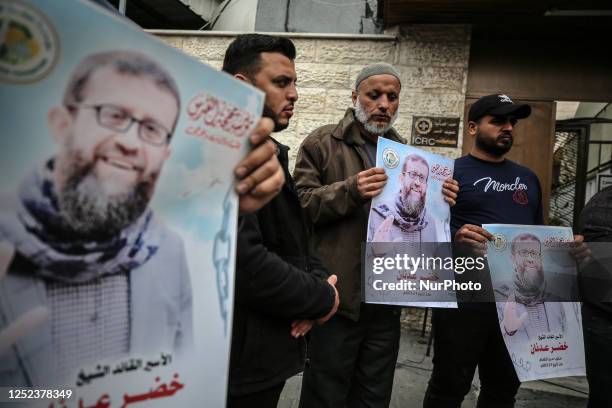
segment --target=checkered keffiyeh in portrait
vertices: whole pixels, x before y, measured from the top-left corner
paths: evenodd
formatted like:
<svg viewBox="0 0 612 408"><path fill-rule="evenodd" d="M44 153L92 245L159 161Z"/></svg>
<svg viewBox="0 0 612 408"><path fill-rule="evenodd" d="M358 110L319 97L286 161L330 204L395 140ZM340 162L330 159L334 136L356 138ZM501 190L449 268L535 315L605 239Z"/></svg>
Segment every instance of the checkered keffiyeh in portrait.
<svg viewBox="0 0 612 408"><path fill-rule="evenodd" d="M17 253L28 261L31 274L45 282L51 321L56 376L62 376L83 365L129 352L130 328L130 272L146 263L157 253L162 234L161 227L153 221L153 212L149 209L130 225L113 236L99 239L81 239L68 229L58 208L53 179L53 160L49 160L24 180L19 192L19 204L16 215L3 219L0 225L0 239L9 240L14 246Z"/></svg>
<svg viewBox="0 0 612 408"><path fill-rule="evenodd" d="M67 378L71 382L77 378L68 377L84 367L87 361L95 362L110 358L116 358L129 352L130 328L130 303L129 274L125 272L105 276L90 282L81 284L68 284L56 281L46 281L46 287L51 313L51 321L54 361L54 373L61 378Z"/></svg>
<svg viewBox="0 0 612 408"><path fill-rule="evenodd" d="M20 189L21 208L18 209L17 222L7 223L3 232L14 245L17 252L21 254L37 267L34 273L45 279L59 280L68 283L84 283L106 275L129 271L142 265L157 253L162 230L152 222L153 216L151 209L147 210L134 222L113 236L100 239L82 239L75 236L58 209L57 196L54 190L53 171L54 164L51 159L42 167L26 178Z"/></svg>

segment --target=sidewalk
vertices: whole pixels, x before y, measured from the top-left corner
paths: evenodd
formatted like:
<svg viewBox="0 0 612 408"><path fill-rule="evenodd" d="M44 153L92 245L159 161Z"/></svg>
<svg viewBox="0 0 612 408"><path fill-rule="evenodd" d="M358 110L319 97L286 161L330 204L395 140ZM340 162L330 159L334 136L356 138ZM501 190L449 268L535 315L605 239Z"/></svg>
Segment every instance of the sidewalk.
<svg viewBox="0 0 612 408"><path fill-rule="evenodd" d="M396 365L394 385L391 404L391 408L420 408L432 367L431 355L426 357L427 342L429 334L429 324L424 338L420 336L423 317L423 309L405 309L402 318L402 334L398 361ZM565 378L542 381L534 381L523 383L517 397L516 408L586 408L586 394L589 390L585 377L565 377ZM298 408L301 379L301 375L292 378L287 382L279 403L278 408ZM462 408L475 408L478 390L475 384L462 405Z"/></svg>

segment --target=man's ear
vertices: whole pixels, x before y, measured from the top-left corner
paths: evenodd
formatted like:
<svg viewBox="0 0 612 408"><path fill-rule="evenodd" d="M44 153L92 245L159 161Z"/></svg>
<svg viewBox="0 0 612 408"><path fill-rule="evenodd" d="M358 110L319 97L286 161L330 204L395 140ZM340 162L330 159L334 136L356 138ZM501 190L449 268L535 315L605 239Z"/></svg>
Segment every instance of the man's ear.
<svg viewBox="0 0 612 408"><path fill-rule="evenodd" d="M246 82L250 84L253 84L251 80L245 75L241 73L238 73L234 74L234 77L244 82Z"/></svg>
<svg viewBox="0 0 612 408"><path fill-rule="evenodd" d="M353 89L351 97L353 104L354 108L356 105L357 100L358 96L358 93L354 90Z"/></svg>
<svg viewBox="0 0 612 408"><path fill-rule="evenodd" d="M468 133L473 136L476 135L477 131L478 125L477 123L473 121L469 121L468 124Z"/></svg>
<svg viewBox="0 0 612 408"><path fill-rule="evenodd" d="M73 117L69 111L65 106L53 106L48 113L48 124L49 130L55 142L59 144L64 143L71 131L73 123Z"/></svg>

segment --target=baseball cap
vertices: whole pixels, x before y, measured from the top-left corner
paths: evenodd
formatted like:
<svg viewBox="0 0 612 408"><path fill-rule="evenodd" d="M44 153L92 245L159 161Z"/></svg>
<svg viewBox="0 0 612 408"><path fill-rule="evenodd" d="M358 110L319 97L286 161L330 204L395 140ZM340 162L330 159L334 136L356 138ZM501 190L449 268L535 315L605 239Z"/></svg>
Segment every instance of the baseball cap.
<svg viewBox="0 0 612 408"><path fill-rule="evenodd" d="M515 104L510 97L504 94L493 94L479 98L470 108L468 116L468 121L476 121L486 115L496 115L503 116L512 115L519 120L527 117L531 114L531 107L527 104Z"/></svg>

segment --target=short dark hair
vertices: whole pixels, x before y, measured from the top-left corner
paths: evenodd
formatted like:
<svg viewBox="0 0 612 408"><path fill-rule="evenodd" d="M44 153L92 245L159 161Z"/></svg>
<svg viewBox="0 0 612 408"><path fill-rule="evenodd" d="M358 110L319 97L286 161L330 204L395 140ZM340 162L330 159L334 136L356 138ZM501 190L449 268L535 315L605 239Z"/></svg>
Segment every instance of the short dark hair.
<svg viewBox="0 0 612 408"><path fill-rule="evenodd" d="M294 61L296 54L296 50L292 41L288 38L261 34L244 34L238 36L229 46L225 54L222 70L232 75L239 73L246 75L249 79L253 79L259 70L261 61L260 54L265 52L279 53Z"/></svg>
<svg viewBox="0 0 612 408"><path fill-rule="evenodd" d="M81 60L71 75L63 96L63 104L67 107L71 107L82 102L86 86L94 72L106 67L111 67L117 72L124 75L130 75L136 77L146 77L151 79L159 87L165 90L172 95L176 102L178 110L171 131L173 133L177 124L180 113L181 100L177 84L171 75L160 65L148 56L138 52L125 50L114 50L95 53L90 55Z"/></svg>

